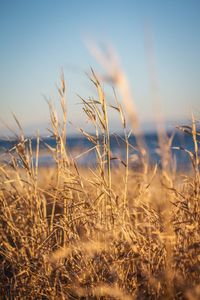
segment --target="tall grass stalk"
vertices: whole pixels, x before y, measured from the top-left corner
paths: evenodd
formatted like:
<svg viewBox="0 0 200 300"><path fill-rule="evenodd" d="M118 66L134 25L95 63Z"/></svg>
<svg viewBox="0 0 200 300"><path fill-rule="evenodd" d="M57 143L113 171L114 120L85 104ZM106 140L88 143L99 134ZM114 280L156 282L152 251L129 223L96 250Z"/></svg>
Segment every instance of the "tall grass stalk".
<svg viewBox="0 0 200 300"><path fill-rule="evenodd" d="M182 175L176 169L173 174L150 164L149 157L143 136L136 134L137 146L131 145L126 118L126 111L132 103L121 102L114 90L114 103L108 103L100 78L92 69L91 78L96 90L97 98L81 99L84 113L94 129L92 133L83 128L78 128L79 132L91 142L91 148L83 151L77 155L70 153L67 143L68 136L67 131L68 120L66 104L66 89L63 73L58 91L61 115L57 114L55 106L49 101L51 133L56 142L55 146L45 144L43 138L36 134L36 149L34 149L32 138L25 137L20 121L14 116L19 132L15 146L6 153L7 161L0 162L0 289L3 299L155 299L199 299L200 294L199 263L200 248L199 173L199 132L194 116L190 126L179 126L179 130L190 135L194 146L193 150L176 147L176 151L183 151L190 157L192 170ZM109 123L109 115L114 112L118 113L124 136L116 133L115 137L126 151L124 157L113 156ZM40 166L41 149L43 144L51 154L55 164L49 168ZM96 157L91 166L87 168L80 166L78 160L94 150ZM132 153L137 155L141 164L138 167L130 161ZM166 165L173 163L171 157L166 156ZM121 85L120 97L123 98L126 94ZM133 117L132 122L134 132L136 124ZM170 154L171 147L170 140L167 146ZM116 82L120 88L122 78Z"/></svg>

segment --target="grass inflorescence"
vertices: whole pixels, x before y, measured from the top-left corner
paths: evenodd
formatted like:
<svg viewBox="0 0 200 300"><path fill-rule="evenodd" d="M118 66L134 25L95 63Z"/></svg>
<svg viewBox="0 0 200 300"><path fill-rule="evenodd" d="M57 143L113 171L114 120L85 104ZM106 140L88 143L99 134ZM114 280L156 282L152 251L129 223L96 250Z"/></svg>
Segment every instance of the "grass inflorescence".
<svg viewBox="0 0 200 300"><path fill-rule="evenodd" d="M97 99L82 99L83 110L94 129L92 135L82 128L78 129L92 144L91 151L95 152L96 158L92 167L87 169L80 167L67 148L67 113L65 101L66 91L64 76L62 74L59 93L62 115L60 119L52 103L49 103L51 126L50 130L56 141L56 147L46 145L56 163L50 169L39 167L40 146L41 140L38 132L36 149L34 156L31 138L25 138L19 121L15 118L20 131L17 144L9 152L9 164L0 164L0 289L2 299L187 299L191 300L200 298L200 187L198 141L199 135L194 117L192 119L191 126L180 126L180 130L185 131L193 137L194 152L176 146L176 150L185 151L191 159L192 171L185 175L178 172L173 167L173 161L170 155L171 139L166 137L165 144L161 138L161 167L151 165L148 158L149 154L141 133L136 134L137 147L133 147L129 142L130 133L127 127L126 114L114 91L115 101L114 105L109 105L99 78L92 69L91 79L97 91ZM117 111L124 135L119 137L125 144L125 158L113 157L110 143L109 110ZM117 78L122 95L127 96L127 86L121 73ZM130 164L130 147L135 149L135 155L138 157L139 167L135 168ZM136 123L136 115L131 123L133 131ZM130 104L126 98L125 109ZM112 161L118 160L118 164L112 165Z"/></svg>

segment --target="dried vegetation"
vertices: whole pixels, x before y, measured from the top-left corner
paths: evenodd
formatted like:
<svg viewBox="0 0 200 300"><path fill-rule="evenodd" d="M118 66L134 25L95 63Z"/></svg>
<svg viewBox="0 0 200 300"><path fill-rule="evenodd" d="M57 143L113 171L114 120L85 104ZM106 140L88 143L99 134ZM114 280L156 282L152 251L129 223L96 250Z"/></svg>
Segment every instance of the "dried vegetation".
<svg viewBox="0 0 200 300"><path fill-rule="evenodd" d="M170 141L164 133L165 141L160 147L162 151L160 166L151 166L143 138L140 132L136 136L137 145L135 151L141 168L131 166L129 152L131 147L123 109L117 98L115 105L108 105L102 86L96 74L92 70L91 79L97 91L97 99L82 100L84 112L94 127L94 135L80 129L81 133L93 144L92 149L96 154L96 160L93 168L86 170L80 168L69 152L66 145L67 134L66 130L67 116L65 101L66 94L64 77L61 78L61 87L58 89L62 111L62 117L60 121L53 106L50 102L51 132L56 140L56 148L47 145L55 161L55 167L44 169L38 166L40 151L40 138L38 133L36 151L34 160L31 139L25 138L18 120L16 119L20 130L19 143L9 151L10 165L0 165L0 287L2 299L179 299L200 299L200 184L199 172L198 135L194 118L191 126L179 128L192 135L194 144L194 152L187 152L191 160L192 172L182 175L175 171L170 153ZM126 145L125 160L111 155L108 109L118 111L124 134L121 138ZM121 72L116 78L117 83L121 89L121 96L126 97L125 107L131 114L133 131L137 121L132 109L129 109L127 84ZM116 158L119 165L111 166Z"/></svg>

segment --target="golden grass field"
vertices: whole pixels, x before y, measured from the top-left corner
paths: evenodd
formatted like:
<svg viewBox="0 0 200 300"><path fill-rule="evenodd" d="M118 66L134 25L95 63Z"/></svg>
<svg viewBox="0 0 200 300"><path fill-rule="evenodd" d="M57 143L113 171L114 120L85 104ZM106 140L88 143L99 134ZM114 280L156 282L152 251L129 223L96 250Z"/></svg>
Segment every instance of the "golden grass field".
<svg viewBox="0 0 200 300"><path fill-rule="evenodd" d="M55 148L49 147L55 162L55 167L43 168L38 166L38 159L40 155L40 138L38 134L34 163L31 139L25 138L19 121L16 119L19 129L19 142L9 153L11 165L0 165L0 299L139 299L182 299L195 300L200 299L200 189L198 145L198 133L194 117L187 129L193 138L194 146L194 153L188 151L191 161L191 171L184 175L176 171L170 156L170 142L164 131L159 133L160 138L161 162L162 168L150 165L142 134L136 134L137 146L136 153L141 167L136 169L130 167L129 154L130 144L123 107L116 98L116 103L110 107L107 103L102 86L94 72L92 71L92 81L97 91L97 99L82 100L84 112L94 127L94 134L90 134L81 129L82 134L93 143L97 161L96 167L89 169L78 166L71 156L66 145L66 130L67 114L65 102L66 91L64 78L62 76L59 92L62 115L59 120L52 104L50 104L51 131L57 143ZM126 159L115 168L111 168L111 155L108 107L118 112L124 134L123 138L126 144ZM118 81L121 85L121 92L127 97L128 91L123 78L118 76ZM129 114L133 127L137 125L134 109L130 107ZM23 167L18 167L17 158L21 161ZM125 108L130 104L126 97Z"/></svg>

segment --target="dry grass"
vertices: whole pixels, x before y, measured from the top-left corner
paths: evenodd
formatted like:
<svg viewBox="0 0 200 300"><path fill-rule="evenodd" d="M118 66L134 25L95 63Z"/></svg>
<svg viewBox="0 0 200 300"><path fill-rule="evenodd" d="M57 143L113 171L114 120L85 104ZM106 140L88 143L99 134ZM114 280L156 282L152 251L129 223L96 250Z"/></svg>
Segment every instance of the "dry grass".
<svg viewBox="0 0 200 300"><path fill-rule="evenodd" d="M34 162L31 140L24 137L20 124L16 118L20 130L19 143L9 152L11 165L0 165L0 279L1 299L187 299L191 300L200 299L200 226L199 206L200 196L198 141L198 134L194 117L191 127L180 127L192 135L194 143L194 153L188 151L193 169L192 173L183 176L169 168L172 164L170 156L170 140L164 145L160 145L161 150L165 147L164 162L161 169L149 165L147 151L141 135L136 136L138 145L135 151L142 167L134 170L130 165L129 151L130 147L124 111L117 98L115 105L108 105L100 81L92 70L92 81L97 90L97 99L83 100L83 110L94 127L94 134L92 135L80 129L83 135L92 142L96 157L96 167L88 170L81 169L72 158L66 146L66 131L67 115L65 101L66 95L64 77L62 76L59 92L62 111L62 116L59 120L53 105L49 103L52 131L56 141L56 148L48 147L57 165L47 170L37 166L40 153L40 138L38 133L37 140L36 158ZM122 125L126 147L126 161L119 160L119 167L112 167L112 154L110 144L109 119L108 113L110 109L118 112ZM121 94L128 92L124 82L121 88ZM18 166L17 158L21 160L22 168Z"/></svg>

